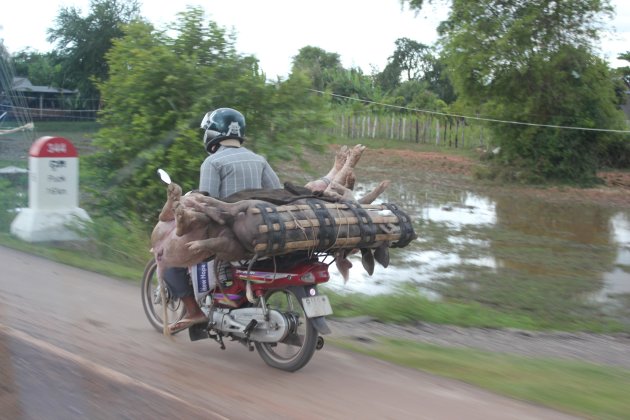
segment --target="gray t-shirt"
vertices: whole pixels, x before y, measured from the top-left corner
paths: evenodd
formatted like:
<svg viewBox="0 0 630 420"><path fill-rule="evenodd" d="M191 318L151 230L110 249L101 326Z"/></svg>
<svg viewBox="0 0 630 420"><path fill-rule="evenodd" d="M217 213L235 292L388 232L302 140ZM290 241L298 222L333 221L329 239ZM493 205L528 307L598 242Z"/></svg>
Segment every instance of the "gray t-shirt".
<svg viewBox="0 0 630 420"><path fill-rule="evenodd" d="M247 189L272 189L281 188L280 180L265 158L243 147L238 148L221 146L218 151L206 158L200 169L200 177L199 190L208 192L210 196L217 198L224 198L234 193Z"/></svg>

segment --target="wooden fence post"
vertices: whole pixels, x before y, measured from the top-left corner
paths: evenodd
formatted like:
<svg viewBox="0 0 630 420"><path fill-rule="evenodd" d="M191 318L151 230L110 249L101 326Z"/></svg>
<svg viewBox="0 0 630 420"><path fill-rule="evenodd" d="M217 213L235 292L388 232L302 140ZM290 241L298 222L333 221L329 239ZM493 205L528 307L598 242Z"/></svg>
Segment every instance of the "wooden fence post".
<svg viewBox="0 0 630 420"><path fill-rule="evenodd" d="M344 128L345 124L344 114L341 114L341 124L340 137L343 137L345 132Z"/></svg>
<svg viewBox="0 0 630 420"><path fill-rule="evenodd" d="M455 121L456 125L455 130L455 137L454 141L455 147L456 149L458 146L458 139L459 123L459 119L458 117Z"/></svg>
<svg viewBox="0 0 630 420"><path fill-rule="evenodd" d="M446 120L444 126L443 139L445 147L447 144L447 128L448 124L446 124L450 121ZM450 139L449 141L449 148L450 146Z"/></svg>
<svg viewBox="0 0 630 420"><path fill-rule="evenodd" d="M374 121L373 125L372 138L374 138L376 137L376 133L378 124L378 116L375 115Z"/></svg>
<svg viewBox="0 0 630 420"><path fill-rule="evenodd" d="M436 146L439 145L440 141L440 125L439 120L440 119L436 118Z"/></svg>
<svg viewBox="0 0 630 420"><path fill-rule="evenodd" d="M400 138L403 142L406 138L405 132L406 130L406 119L404 116L401 120Z"/></svg>
<svg viewBox="0 0 630 420"><path fill-rule="evenodd" d="M394 130L395 118L393 114L392 116L390 129L390 133L389 138L392 139L394 138Z"/></svg>
<svg viewBox="0 0 630 420"><path fill-rule="evenodd" d="M419 121L418 117L416 117L415 132L415 139L416 145L419 141Z"/></svg>

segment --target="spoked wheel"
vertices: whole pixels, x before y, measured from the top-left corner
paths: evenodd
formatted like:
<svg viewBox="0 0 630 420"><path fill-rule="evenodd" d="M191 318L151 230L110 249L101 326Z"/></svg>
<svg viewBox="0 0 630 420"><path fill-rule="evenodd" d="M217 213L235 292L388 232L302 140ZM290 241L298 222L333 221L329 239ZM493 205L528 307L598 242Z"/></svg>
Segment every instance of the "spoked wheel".
<svg viewBox="0 0 630 420"><path fill-rule="evenodd" d="M143 309L151 325L159 332L163 332L163 304L160 289L160 283L157 274L157 262L153 259L147 263L144 272L141 290ZM171 298L167 288L165 291L167 306L168 319L171 323L181 320L184 315L184 308L182 303L179 299Z"/></svg>
<svg viewBox="0 0 630 420"><path fill-rule="evenodd" d="M275 290L266 294L265 299L268 309L274 309L282 313L287 317L289 325L289 333L281 343L254 343L260 356L269 366L290 372L298 370L307 364L312 357L318 343L318 333L311 320L307 318L297 296L290 290Z"/></svg>

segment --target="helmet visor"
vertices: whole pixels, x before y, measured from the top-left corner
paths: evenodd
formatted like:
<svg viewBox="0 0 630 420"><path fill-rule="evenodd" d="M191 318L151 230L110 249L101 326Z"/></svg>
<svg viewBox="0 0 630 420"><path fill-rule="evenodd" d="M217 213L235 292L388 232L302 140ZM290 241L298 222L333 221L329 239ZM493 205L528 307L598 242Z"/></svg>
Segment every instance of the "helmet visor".
<svg viewBox="0 0 630 420"><path fill-rule="evenodd" d="M206 113L200 125L200 128L205 129L207 129L210 125L212 121L212 112L207 112L209 113Z"/></svg>
<svg viewBox="0 0 630 420"><path fill-rule="evenodd" d="M205 130L203 139L204 145L206 145L213 139L221 135L222 133L212 130Z"/></svg>

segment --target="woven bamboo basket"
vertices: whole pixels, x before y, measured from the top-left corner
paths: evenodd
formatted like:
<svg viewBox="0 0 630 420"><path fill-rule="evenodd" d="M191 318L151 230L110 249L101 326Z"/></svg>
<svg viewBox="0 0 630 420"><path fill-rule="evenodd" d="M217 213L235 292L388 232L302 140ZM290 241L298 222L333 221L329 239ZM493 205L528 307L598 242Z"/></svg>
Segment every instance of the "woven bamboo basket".
<svg viewBox="0 0 630 420"><path fill-rule="evenodd" d="M298 203L286 205L260 204L248 210L248 217L256 218L253 224L256 228L250 250L260 256L273 256L301 250L320 252L333 252L340 249L375 248L385 245L389 247L405 247L416 237L410 217L394 204L362 205L352 202L332 203L313 198L302 200Z"/></svg>

